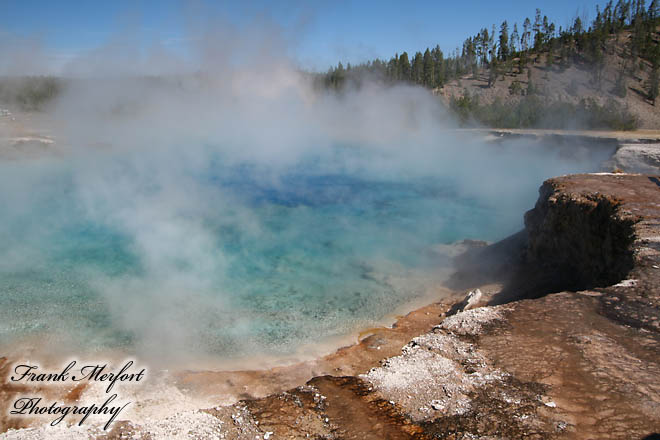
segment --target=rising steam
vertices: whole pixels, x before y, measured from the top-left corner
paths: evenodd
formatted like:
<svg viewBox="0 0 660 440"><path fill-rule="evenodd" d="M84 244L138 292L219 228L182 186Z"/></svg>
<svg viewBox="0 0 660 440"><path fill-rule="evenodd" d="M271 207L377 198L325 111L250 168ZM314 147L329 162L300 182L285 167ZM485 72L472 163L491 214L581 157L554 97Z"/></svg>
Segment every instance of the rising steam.
<svg viewBox="0 0 660 440"><path fill-rule="evenodd" d="M68 76L63 91L46 111L58 153L0 163L0 269L2 306L0 337L9 339L28 332L74 333L96 348L122 346L146 354L171 356L191 354L239 355L253 350L291 351L291 345L325 335L341 334L378 319L425 288L419 280L439 282L448 258L433 246L465 238L497 240L521 228L522 213L531 207L542 179L555 175L597 169L608 154L575 149L568 157L547 146L527 140L493 143L457 130L439 100L422 88L403 86L389 87L370 81L339 94L318 90L286 55L289 38L273 24L246 29L192 32L186 56L169 52L161 44L152 51L124 52L125 40L67 62L61 69Z"/></svg>

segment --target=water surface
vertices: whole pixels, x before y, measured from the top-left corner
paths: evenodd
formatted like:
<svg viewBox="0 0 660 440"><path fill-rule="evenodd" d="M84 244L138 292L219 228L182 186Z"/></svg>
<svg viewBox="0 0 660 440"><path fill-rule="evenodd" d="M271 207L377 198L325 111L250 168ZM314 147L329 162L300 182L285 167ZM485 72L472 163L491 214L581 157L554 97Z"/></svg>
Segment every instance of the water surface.
<svg viewBox="0 0 660 440"><path fill-rule="evenodd" d="M352 146L336 146L327 151L305 154L282 165L232 159L216 146L200 145L183 149L157 149L135 152L106 152L39 161L1 163L0 218L0 341L5 343L30 334L57 343L68 343L83 351L115 350L166 355L185 353L231 358L261 353L280 357L292 353L300 345L339 336L371 325L400 306L423 296L446 275L451 262L445 245L464 239L498 240L521 228L522 213L533 205L539 183L550 174L593 167L593 160L575 162L548 152L541 167L536 154L496 150L488 167L502 167L514 160L526 166L520 173L489 182L494 174L467 158L450 165L444 156L428 156L439 165L414 167L401 157ZM494 184L509 193L504 197L494 197Z"/></svg>

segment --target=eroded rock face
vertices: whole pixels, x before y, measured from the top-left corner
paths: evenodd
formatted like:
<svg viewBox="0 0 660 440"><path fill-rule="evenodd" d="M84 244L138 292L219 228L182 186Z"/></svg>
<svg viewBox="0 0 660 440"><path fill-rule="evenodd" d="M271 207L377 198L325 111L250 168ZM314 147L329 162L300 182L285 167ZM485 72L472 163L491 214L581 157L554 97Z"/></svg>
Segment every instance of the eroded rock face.
<svg viewBox="0 0 660 440"><path fill-rule="evenodd" d="M660 176L605 174L589 174L554 178L544 182L538 204L526 217L529 235L528 258L551 270L580 288L602 287L601 313L623 324L656 332L660 331L659 315L660 307ZM610 212L610 216L602 216L606 212ZM557 273L563 269L566 273ZM565 288L571 287L567 282Z"/></svg>
<svg viewBox="0 0 660 440"><path fill-rule="evenodd" d="M620 209L622 202L616 195L593 190L581 191L571 185L576 176L546 180L540 190L540 197L534 209L527 212L525 216L525 224L528 234L527 260L552 275L565 288L578 289L615 284L626 276L633 266L633 258L634 224L640 219L636 216L624 213ZM628 178L614 175L608 178L615 181Z"/></svg>

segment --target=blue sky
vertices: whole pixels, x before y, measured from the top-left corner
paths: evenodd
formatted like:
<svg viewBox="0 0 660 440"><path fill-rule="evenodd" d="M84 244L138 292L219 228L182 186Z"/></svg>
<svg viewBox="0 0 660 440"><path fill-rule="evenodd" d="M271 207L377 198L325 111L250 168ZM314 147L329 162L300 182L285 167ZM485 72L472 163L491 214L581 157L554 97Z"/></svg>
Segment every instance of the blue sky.
<svg viewBox="0 0 660 440"><path fill-rule="evenodd" d="M376 57L388 58L396 52L412 52L439 44L445 53L453 51L467 37L483 27L498 26L504 20L521 25L525 17L533 19L536 6L558 26L566 26L577 14L590 20L594 17L596 1L564 0L531 2L522 0L502 1L464 1L460 2L430 1L310 1L294 0L281 2L258 0L247 2L232 1L216 2L199 0L191 2L172 0L106 0L102 1L32 0L0 0L0 36L38 41L40 49L59 63L106 44L119 36L134 41L135 46L148 47L158 42L172 50L185 52L190 30L201 20L222 19L249 33L247 25L256 19L270 21L281 27L287 38L289 55L303 68L322 70L339 61L355 63Z"/></svg>

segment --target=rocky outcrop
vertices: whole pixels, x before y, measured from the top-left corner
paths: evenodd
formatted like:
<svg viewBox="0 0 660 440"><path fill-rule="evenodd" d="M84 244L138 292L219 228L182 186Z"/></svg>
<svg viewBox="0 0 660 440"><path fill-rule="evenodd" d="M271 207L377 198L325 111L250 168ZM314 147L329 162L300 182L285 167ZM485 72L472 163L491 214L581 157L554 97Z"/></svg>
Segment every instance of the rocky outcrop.
<svg viewBox="0 0 660 440"><path fill-rule="evenodd" d="M627 325L659 332L658 315L660 311L660 206L660 179L656 176L609 174L588 174L549 179L542 187L540 199L535 208L526 215L526 224L529 232L528 259L538 262L539 267L546 268L574 290L602 287L602 313Z"/></svg>
<svg viewBox="0 0 660 440"><path fill-rule="evenodd" d="M633 173L639 173L656 174L660 173L660 143L639 143L624 143L620 145L610 161L610 165L613 169L617 169Z"/></svg>
<svg viewBox="0 0 660 440"><path fill-rule="evenodd" d="M623 200L610 192L583 190L574 187L574 182L594 178L585 176L579 177L574 176L548 180L541 186L539 199L534 209L527 212L525 216L525 225L528 233L527 256L528 262L551 275L561 286L574 290L614 284L623 279L633 266L633 255L634 225L638 220L638 216L620 209ZM607 178L615 183L626 181L628 177L614 175Z"/></svg>

